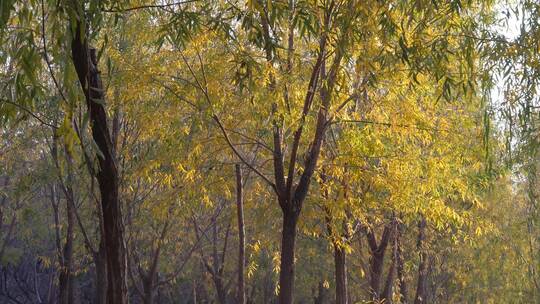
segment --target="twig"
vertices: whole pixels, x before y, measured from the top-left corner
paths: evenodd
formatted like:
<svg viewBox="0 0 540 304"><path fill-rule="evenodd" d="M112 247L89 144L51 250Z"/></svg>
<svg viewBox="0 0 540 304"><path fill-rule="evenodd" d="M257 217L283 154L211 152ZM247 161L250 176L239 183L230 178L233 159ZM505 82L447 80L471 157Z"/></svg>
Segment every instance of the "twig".
<svg viewBox="0 0 540 304"><path fill-rule="evenodd" d="M162 4L144 5L126 8L124 9L103 9L102 12L113 13L117 13L126 12L143 9L163 9L174 6L191 3L193 2L197 2L199 0L185 0L187 1L182 1L166 4Z"/></svg>
<svg viewBox="0 0 540 304"><path fill-rule="evenodd" d="M56 129L58 128L57 126L52 124L45 121L37 115L35 114L29 109L17 103L10 101L6 99L2 99L4 100L0 100L1 101L10 104L19 108L26 112L41 123L52 128Z"/></svg>

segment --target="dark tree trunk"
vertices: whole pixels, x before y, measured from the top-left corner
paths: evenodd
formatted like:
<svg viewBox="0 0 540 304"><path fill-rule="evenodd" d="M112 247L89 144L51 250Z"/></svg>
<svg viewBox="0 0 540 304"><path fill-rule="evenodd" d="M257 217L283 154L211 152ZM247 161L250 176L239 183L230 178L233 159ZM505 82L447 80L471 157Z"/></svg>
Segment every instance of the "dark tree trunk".
<svg viewBox="0 0 540 304"><path fill-rule="evenodd" d="M381 279L383 274L384 266L384 260L385 252L392 232L391 223L385 226L379 243L378 244L374 233L369 228L366 232L366 236L370 250L370 289L371 297L373 301L379 301L381 298Z"/></svg>
<svg viewBox="0 0 540 304"><path fill-rule="evenodd" d="M403 254L401 242L401 237L403 230L403 224L398 224L398 229L396 237L396 253L397 273L400 292L400 304L408 304L408 292L407 283L405 277Z"/></svg>
<svg viewBox="0 0 540 304"><path fill-rule="evenodd" d="M326 304L327 302L327 290L324 286L323 281L319 281L319 283L317 289L317 295L318 296L314 297L314 304Z"/></svg>
<svg viewBox="0 0 540 304"><path fill-rule="evenodd" d="M392 260L387 276L384 289L382 293L382 297L381 298L385 304L387 303L390 304L392 303L393 286L395 278L395 272L396 259L395 261L396 255L395 248L394 246L393 251Z"/></svg>
<svg viewBox="0 0 540 304"><path fill-rule="evenodd" d="M414 304L420 304L427 303L426 294L428 267L427 254L425 246L425 238L426 220L422 217L418 225L418 232L417 249L419 250L419 254L420 258L418 272L418 277L416 294Z"/></svg>
<svg viewBox="0 0 540 304"><path fill-rule="evenodd" d="M266 304L271 304L274 299L274 289L273 276L274 274L272 270L272 267L267 267L266 270L264 278L264 282L262 287L262 291L263 303ZM265 254L264 257L265 261L265 265L271 265L271 257L267 254Z"/></svg>
<svg viewBox="0 0 540 304"><path fill-rule="evenodd" d="M218 242L218 238L217 223L214 223L213 230L213 267L213 271L210 271L215 284L218 300L220 304L227 304L227 298L228 294L224 282L224 275L225 260L228 242L228 238L230 230L230 225L227 226L226 232L224 240L223 248L220 255L218 255L217 246Z"/></svg>
<svg viewBox="0 0 540 304"><path fill-rule="evenodd" d="M79 16L76 27L72 29L74 37L71 46L73 61L79 80L85 94L91 125L93 139L99 149L98 158L99 167L96 176L99 185L103 215L104 234L107 257L107 303L122 304L128 303L126 273L127 266L120 201L118 192L119 180L112 142L107 121L107 114L104 107L105 92L97 65L96 50L89 47L88 42L85 37L86 21L83 16Z"/></svg>
<svg viewBox="0 0 540 304"><path fill-rule="evenodd" d="M215 285L219 303L222 304L226 304L227 302L227 292L224 286L223 281L221 277L217 278L217 276L214 280Z"/></svg>
<svg viewBox="0 0 540 304"><path fill-rule="evenodd" d="M106 252L104 247L104 243L102 240L100 243L100 247L95 254L94 259L96 280L95 299L95 304L107 304L107 288L108 284L107 280L107 271Z"/></svg>
<svg viewBox="0 0 540 304"><path fill-rule="evenodd" d="M64 245L63 252L63 263L61 271L59 277L59 304L70 304L74 303L74 295L73 291L74 286L73 277L73 239L74 217L75 217L72 203L69 198L66 200L67 204L67 224L66 241Z"/></svg>
<svg viewBox="0 0 540 304"><path fill-rule="evenodd" d="M348 290L347 274L346 253L344 249L339 245L334 243L334 262L335 268L336 300L336 304L348 304Z"/></svg>
<svg viewBox="0 0 540 304"><path fill-rule="evenodd" d="M382 252L376 252L372 253L370 260L370 289L372 297L372 300L377 301L380 299L380 286L383 269L384 261L384 251Z"/></svg>
<svg viewBox="0 0 540 304"><path fill-rule="evenodd" d="M146 272L139 267L139 272L141 276L143 284L143 304L153 304L155 300L156 292L158 291L157 286L159 282L158 273L158 266L161 253L161 247L167 235L169 226L168 220L164 225L159 238L157 246L154 251L152 258L152 262L149 268Z"/></svg>
<svg viewBox="0 0 540 304"><path fill-rule="evenodd" d="M66 235L65 242L62 253L63 256L62 261L62 270L59 276L59 304L70 304L74 303L74 289L73 266L73 246L75 217L75 205L73 187L73 163L67 147L65 147L65 152L67 167L67 178L66 183L64 186L64 191L66 198Z"/></svg>
<svg viewBox="0 0 540 304"><path fill-rule="evenodd" d="M332 244L334 253L334 266L335 296L335 304L348 304L348 287L347 274L346 253L342 243L344 240L348 243L348 229L346 223L342 221L343 231L341 232L336 232L332 225L333 219L331 210L325 206L324 208L325 212L325 217L328 233L328 237ZM326 201L330 200L328 191L322 191L322 198ZM323 184L327 183L327 177L323 170L320 176Z"/></svg>
<svg viewBox="0 0 540 304"><path fill-rule="evenodd" d="M396 275L396 267L398 255L397 247L399 234L398 229L399 221L395 218L394 218L391 225L392 233L391 232L392 238L391 265L390 265L387 276L384 289L382 293L382 299L384 303L392 304L392 298L394 283Z"/></svg>
<svg viewBox="0 0 540 304"><path fill-rule="evenodd" d="M246 302L245 295L244 269L245 265L245 231L244 222L243 199L242 170L239 164L236 164L235 167L236 174L237 202L237 214L238 224L239 242L238 265L238 277L237 300L237 304L243 304Z"/></svg>
<svg viewBox="0 0 540 304"><path fill-rule="evenodd" d="M192 293L193 303L196 304L197 304L197 284L194 282L193 281L192 288Z"/></svg>
<svg viewBox="0 0 540 304"><path fill-rule="evenodd" d="M296 235L298 215L291 211L285 211L283 214L282 239L281 244L281 254L279 284L280 288L279 293L279 304L288 304L293 303L294 279L294 259Z"/></svg>
<svg viewBox="0 0 540 304"><path fill-rule="evenodd" d="M395 267L393 262L392 264L387 275L387 279L385 285L385 287L382 293L382 297L381 298L385 304L391 304L392 302L393 287L393 283L395 278Z"/></svg>
<svg viewBox="0 0 540 304"><path fill-rule="evenodd" d="M230 222L227 226L221 252L218 252L218 227L217 218L213 216L212 221L212 259L208 258L200 245L199 247L201 258L201 263L202 265L210 275L215 286L218 302L222 304L227 303L228 289L224 283L224 270L226 255L228 244L228 239L230 232ZM197 241L200 241L199 229L195 217L193 220Z"/></svg>
<svg viewBox="0 0 540 304"><path fill-rule="evenodd" d="M144 278L143 281L143 290L144 294L143 295L143 303L146 304L153 304L154 302L156 292L155 283L155 274Z"/></svg>

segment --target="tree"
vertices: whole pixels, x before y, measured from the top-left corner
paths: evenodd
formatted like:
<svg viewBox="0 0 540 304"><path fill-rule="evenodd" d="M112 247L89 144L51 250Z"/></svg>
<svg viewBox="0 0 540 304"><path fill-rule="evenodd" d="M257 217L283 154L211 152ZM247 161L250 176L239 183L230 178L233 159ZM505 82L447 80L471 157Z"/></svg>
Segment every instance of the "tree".
<svg viewBox="0 0 540 304"><path fill-rule="evenodd" d="M44 302L151 303L198 302L232 303L355 302L416 303L475 302L481 301L530 302L538 297L537 160L537 5L525 0L517 3L522 29L517 37L500 36L494 27L509 5L487 1L343 1L339 0L241 1L8 1L0 5L0 299L9 303ZM492 102L492 88L505 81L504 102Z"/></svg>

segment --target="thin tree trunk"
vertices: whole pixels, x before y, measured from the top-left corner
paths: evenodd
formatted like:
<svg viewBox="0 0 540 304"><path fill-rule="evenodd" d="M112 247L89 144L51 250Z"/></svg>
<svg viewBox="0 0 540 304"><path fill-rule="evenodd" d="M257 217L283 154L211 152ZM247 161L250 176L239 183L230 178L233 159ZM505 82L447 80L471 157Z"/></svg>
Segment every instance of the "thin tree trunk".
<svg viewBox="0 0 540 304"><path fill-rule="evenodd" d="M104 240L103 212L101 204L96 199L96 215L98 219L99 227L99 235L100 239L99 248L95 250L89 238L85 228L77 212L73 187L73 160L68 148L64 145L64 153L66 157L67 167L68 168L67 181L62 177L60 163L58 158L57 143L58 138L56 132L53 137L53 145L51 153L58 173L58 178L65 197L67 202L67 206L68 228L66 245L67 253L66 257L61 255L61 261L68 260L69 272L71 274L73 266L72 260L74 225L76 220L82 234L85 246L93 258L95 269L95 286L94 303L101 304L106 304L107 288L106 250ZM74 303L75 299L79 298L75 293L76 286L73 276L71 279L72 285L67 294L69 303ZM87 168L90 175L94 175L93 164L88 155L84 153ZM65 281L70 281L60 277L59 282L61 292L65 291ZM92 178L90 192L94 194L94 181ZM57 247L60 248L59 242L59 235L57 232ZM59 301L66 297L60 294Z"/></svg>
<svg viewBox="0 0 540 304"><path fill-rule="evenodd" d="M396 252L397 272L400 294L399 296L401 304L408 304L408 292L407 283L405 278L405 274L403 256L403 252L401 242L401 238L403 230L403 224L399 223L396 238Z"/></svg>
<svg viewBox="0 0 540 304"><path fill-rule="evenodd" d="M4 232L3 229L5 223L6 217L4 210L8 197L5 193L0 193L2 199L0 203L0 238L2 242L0 246L0 261L3 260L4 255L8 245L11 241L12 236L16 222L16 213L12 215L11 219L8 225L7 232ZM8 186L10 177L9 176L4 179L4 187Z"/></svg>
<svg viewBox="0 0 540 304"><path fill-rule="evenodd" d="M346 255L343 245L338 240L341 236L335 232L332 226L332 217L331 213L329 209L325 207L326 216L325 216L328 233L329 238L332 244L334 252L334 262L335 290L335 302L338 304L348 304L348 291ZM344 239L348 240L346 228L347 230L346 225L342 225L344 226ZM329 198L327 192L323 192L323 197L325 200ZM323 174L323 182L327 182L326 181Z"/></svg>
<svg viewBox="0 0 540 304"><path fill-rule="evenodd" d="M393 283L395 278L395 265L393 261L392 263L389 270L385 284L385 287L382 293L382 297L381 298L385 304L391 304L392 302L393 287Z"/></svg>
<svg viewBox="0 0 540 304"><path fill-rule="evenodd" d="M393 249L393 253L392 260L387 276L384 289L383 290L381 299L382 299L384 303L386 303L391 304L392 302L393 286L395 277L396 269L396 257L395 246Z"/></svg>
<svg viewBox="0 0 540 304"><path fill-rule="evenodd" d="M344 241L348 242L348 233L346 224L343 221L343 232L336 232L332 225L334 220L330 209L325 206L324 208L328 237L333 246L334 254L334 261L335 301L336 304L348 304L348 291L346 255L342 242ZM326 173L323 171L320 176L322 184L326 184L327 180ZM326 201L330 200L328 191L326 190L322 192L322 198Z"/></svg>
<svg viewBox="0 0 540 304"><path fill-rule="evenodd" d="M237 199L237 212L238 224L239 242L238 265L238 280L237 299L237 303L242 304L246 303L245 294L244 270L245 264L245 231L244 222L243 199L242 170L239 164L235 164L236 177Z"/></svg>
<svg viewBox="0 0 540 304"><path fill-rule="evenodd" d="M155 295L155 274L149 276L144 278L143 283L143 292L144 290L143 299L143 303L146 304L152 304L154 303Z"/></svg>
<svg viewBox="0 0 540 304"><path fill-rule="evenodd" d="M274 290L273 281L273 276L274 274L272 270L272 267L267 267L265 272L262 294L263 292L263 303L266 304L272 303L273 299L273 288ZM271 265L271 259L268 254L269 253L265 253L264 257L265 261L265 265Z"/></svg>
<svg viewBox="0 0 540 304"><path fill-rule="evenodd" d="M66 239L63 250L62 269L59 276L59 304L70 304L74 303L74 289L73 266L73 246L75 217L75 206L73 188L73 166L72 159L66 147L64 147L67 167L67 178L65 186L66 202L66 219L67 225L66 230Z"/></svg>
<svg viewBox="0 0 540 304"><path fill-rule="evenodd" d="M279 284L280 288L279 293L279 304L288 304L293 303L294 279L294 258L296 235L298 216L291 211L283 213L282 239L281 244L281 254Z"/></svg>
<svg viewBox="0 0 540 304"><path fill-rule="evenodd" d="M218 232L217 225L218 225L216 217L212 217L212 257L211 259L212 263L209 262L203 249L199 246L201 258L201 264L211 276L215 286L218 302L222 304L226 304L228 293L223 281L224 277L223 276L225 261L228 244L228 239L230 231L230 222L227 226L222 250L220 255L217 248L218 242ZM197 241L200 241L199 229L195 218L193 218L194 225Z"/></svg>
<svg viewBox="0 0 540 304"><path fill-rule="evenodd" d="M142 295L144 304L152 304L154 303L157 290L158 280L158 269L159 261L161 254L161 247L167 235L169 227L169 221L166 221L162 229L158 240L154 250L152 254L152 262L146 271L141 268L141 264L138 262L139 272L141 277L143 288Z"/></svg>
<svg viewBox="0 0 540 304"><path fill-rule="evenodd" d="M537 202L538 196L536 188L537 188L537 166L535 161L532 165L527 167L527 189L528 203L526 211L527 213L527 226L528 240L529 254L531 261L529 263L528 270L529 278L533 285L532 292L532 299L538 299L538 293L540 289L540 285L538 281L538 263L535 263L537 252L534 245L537 241L538 238L535 226L538 211Z"/></svg>
<svg viewBox="0 0 540 304"><path fill-rule="evenodd" d="M107 253L107 299L109 303L120 304L128 303L126 274L127 264L120 202L119 197L119 180L112 142L107 121L107 114L104 107L105 92L97 65L96 50L89 47L85 31L87 23L84 16L78 16L76 27L72 29L74 37L71 46L73 61L79 80L85 94L91 125L93 139L99 149L98 158L99 167L96 176L99 185L103 215L105 246Z"/></svg>
<svg viewBox="0 0 540 304"><path fill-rule="evenodd" d="M384 289L382 293L382 299L384 303L392 304L392 298L395 276L396 278L396 274L397 254L398 228L399 222L394 216L391 226L392 232L392 249L391 264L389 268L386 280Z"/></svg>
<svg viewBox="0 0 540 304"><path fill-rule="evenodd" d="M327 303L327 299L326 301L327 295L327 290L324 286L324 285L323 281L319 281L319 283L317 287L317 295L314 299L314 304L323 304Z"/></svg>
<svg viewBox="0 0 540 304"><path fill-rule="evenodd" d="M335 268L336 300L336 304L348 304L348 290L347 274L346 253L343 247L338 244L334 243L334 262Z"/></svg>
<svg viewBox="0 0 540 304"><path fill-rule="evenodd" d="M418 231L417 249L419 250L420 260L419 262L418 277L416 294L414 304L420 304L427 303L426 294L428 268L427 253L425 247L425 237L426 221L424 217L422 217L418 224Z"/></svg>
<svg viewBox="0 0 540 304"><path fill-rule="evenodd" d="M197 304L197 285L194 280L194 282L192 284L192 289L193 303L196 304Z"/></svg>
<svg viewBox="0 0 540 304"><path fill-rule="evenodd" d="M227 302L227 293L223 284L223 281L221 277L217 278L217 276L214 280L215 285L219 303L222 304L226 304Z"/></svg>
<svg viewBox="0 0 540 304"><path fill-rule="evenodd" d="M219 303L222 304L227 304L227 290L224 284L224 280L223 273L225 264L225 260L228 242L228 238L230 230L230 223L227 227L225 236L224 241L223 250L221 251L221 255L218 255L217 246L218 241L217 226L217 222L214 226L213 233L213 272L211 272L215 285Z"/></svg>
<svg viewBox="0 0 540 304"><path fill-rule="evenodd" d="M63 254L63 263L62 268L60 272L59 279L59 304L72 304L74 301L73 286L73 238L74 212L70 202L67 199L67 223L66 242L65 242L62 254Z"/></svg>

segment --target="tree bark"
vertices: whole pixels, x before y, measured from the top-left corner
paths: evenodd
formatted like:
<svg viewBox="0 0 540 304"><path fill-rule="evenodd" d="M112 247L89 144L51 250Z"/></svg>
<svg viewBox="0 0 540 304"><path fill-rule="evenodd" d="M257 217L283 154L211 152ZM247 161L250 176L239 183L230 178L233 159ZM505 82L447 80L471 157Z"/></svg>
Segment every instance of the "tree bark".
<svg viewBox="0 0 540 304"><path fill-rule="evenodd" d="M418 224L418 233L417 248L419 251L419 259L420 257L418 272L418 276L416 294L414 304L420 304L427 303L426 294L428 268L427 270L428 265L427 260L427 253L425 249L425 239L426 221L424 217L422 217Z"/></svg>
<svg viewBox="0 0 540 304"><path fill-rule="evenodd" d="M119 197L119 180L112 142L107 121L107 114L104 107L105 97L105 92L97 65L96 50L89 47L85 34L86 22L83 16L78 16L76 27L72 29L74 35L71 46L73 61L79 80L84 92L90 119L93 139L99 150L97 157L99 166L96 176L99 185L104 228L105 246L107 255L107 303L122 304L128 303L126 274L127 264L120 202Z"/></svg>
<svg viewBox="0 0 540 304"><path fill-rule="evenodd" d="M347 274L346 253L344 249L338 244L334 243L334 262L335 268L336 300L336 304L348 304L348 290Z"/></svg>
<svg viewBox="0 0 540 304"><path fill-rule="evenodd" d="M380 283L383 269L384 257L384 252L374 252L371 257L370 264L370 288L372 296L372 300L377 301L380 299Z"/></svg>
<svg viewBox="0 0 540 304"><path fill-rule="evenodd" d="M386 225L383 232L380 242L377 244L376 238L373 232L369 228L366 234L368 240L368 244L370 248L370 289L371 297L373 301L379 301L381 298L381 278L383 274L384 258L385 253L391 233L391 229L389 225Z"/></svg>
<svg viewBox="0 0 540 304"><path fill-rule="evenodd" d="M6 223L6 219L5 208L8 196L3 193L0 194L2 198L0 204L0 238L2 242L0 246L0 262L3 258L8 245L11 241L12 236L16 222L16 213L12 215L11 219L8 225L7 232L2 231L5 223ZM10 178L8 175L4 180L4 187L8 186Z"/></svg>
<svg viewBox="0 0 540 304"><path fill-rule="evenodd" d="M280 272L279 281L279 304L288 304L293 303L294 279L295 262L294 259L296 237L297 227L298 215L291 211L283 212L283 223L282 230L281 251Z"/></svg>
<svg viewBox="0 0 540 304"><path fill-rule="evenodd" d="M392 249L392 261L390 267L388 271L384 289L383 290L381 300L382 298L384 304L385 303L391 304L392 302L393 286L395 278L396 268L396 259L397 253L395 245L395 241L394 240L394 245Z"/></svg>
<svg viewBox="0 0 540 304"><path fill-rule="evenodd" d="M66 240L63 249L62 253L63 257L62 268L60 272L59 279L59 304L70 304L74 303L74 296L73 289L74 285L73 278L73 236L74 214L73 206L69 200L66 200L67 204L67 225Z"/></svg>
<svg viewBox="0 0 540 304"><path fill-rule="evenodd" d="M245 291L245 283L244 279L245 267L245 231L244 222L243 199L242 170L239 164L235 164L236 181L236 185L237 191L236 195L237 201L237 213L238 225L239 241L238 264L238 276L237 299L237 303L242 304L246 304Z"/></svg>
<svg viewBox="0 0 540 304"><path fill-rule="evenodd" d="M230 222L227 226L223 243L223 247L220 254L218 251L217 244L218 246L218 225L216 217L212 217L212 255L211 262L200 245L199 247L201 258L201 263L202 265L210 275L216 289L217 299L220 304L226 304L227 302L228 290L224 283L224 268L228 243L228 239L230 231ZM200 241L199 229L195 217L193 220L197 241Z"/></svg>
<svg viewBox="0 0 540 304"><path fill-rule="evenodd" d="M314 297L314 304L323 304L327 303L327 290L324 286L324 285L323 281L319 281L319 283L317 289L317 295L318 296Z"/></svg>
<svg viewBox="0 0 540 304"><path fill-rule="evenodd" d="M153 304L155 300L156 288L158 283L158 266L161 253L161 247L165 239L168 232L169 226L168 220L164 225L159 238L155 249L152 254L152 262L148 270L144 272L139 263L139 272L142 280L143 286L143 304Z"/></svg>
<svg viewBox="0 0 540 304"><path fill-rule="evenodd" d="M403 224L399 223L396 238L396 251L397 273L400 293L399 296L401 304L408 304L408 292L407 283L405 277L403 254L401 242L401 238L403 230Z"/></svg>
<svg viewBox="0 0 540 304"><path fill-rule="evenodd" d="M73 166L72 159L66 147L64 146L67 166L67 179L64 188L66 196L66 222L67 222L65 242L63 249L62 270L59 276L59 304L70 304L74 303L74 289L73 266L73 244L74 236L75 214L75 205L73 187Z"/></svg>
<svg viewBox="0 0 540 304"><path fill-rule="evenodd" d="M343 222L343 235L333 229L331 212L326 206L324 209L326 214L325 218L328 232L328 236L332 244L334 252L334 262L335 300L336 304L348 304L348 291L346 253L343 246L338 239L341 238L342 240L348 241L348 234L346 225ZM329 199L327 191L325 191L322 194L324 201ZM322 183L326 183L326 176L322 173L321 177Z"/></svg>
<svg viewBox="0 0 540 304"><path fill-rule="evenodd" d="M148 276L143 279L143 293L144 291L143 298L143 303L146 304L153 304L154 302L156 290L155 285L156 273L155 273Z"/></svg>
<svg viewBox="0 0 540 304"><path fill-rule="evenodd" d="M107 265L106 252L104 246L104 241L100 241L100 247L97 252L94 253L95 274L96 278L95 301L96 304L107 304L107 288L108 284L107 279L108 281L107 274Z"/></svg>
<svg viewBox="0 0 540 304"><path fill-rule="evenodd" d="M227 302L227 293L221 277L215 277L214 280L215 285L219 303L222 304L226 304Z"/></svg>

